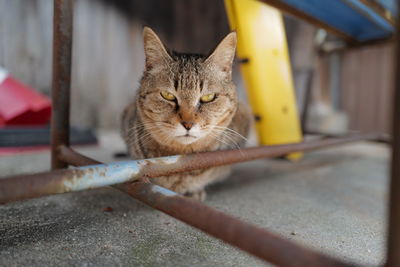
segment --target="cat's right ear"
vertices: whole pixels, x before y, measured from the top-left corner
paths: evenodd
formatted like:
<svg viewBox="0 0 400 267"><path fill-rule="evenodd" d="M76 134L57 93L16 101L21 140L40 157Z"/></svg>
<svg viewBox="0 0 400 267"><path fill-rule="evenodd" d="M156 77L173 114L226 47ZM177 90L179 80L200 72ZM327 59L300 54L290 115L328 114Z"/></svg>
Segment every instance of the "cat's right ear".
<svg viewBox="0 0 400 267"><path fill-rule="evenodd" d="M146 61L145 66L147 71L151 70L152 69L156 66L158 66L163 63L165 63L169 60L171 60L171 58L168 53L163 44L159 38L153 30L148 27L144 27L143 33L144 45L144 49Z"/></svg>

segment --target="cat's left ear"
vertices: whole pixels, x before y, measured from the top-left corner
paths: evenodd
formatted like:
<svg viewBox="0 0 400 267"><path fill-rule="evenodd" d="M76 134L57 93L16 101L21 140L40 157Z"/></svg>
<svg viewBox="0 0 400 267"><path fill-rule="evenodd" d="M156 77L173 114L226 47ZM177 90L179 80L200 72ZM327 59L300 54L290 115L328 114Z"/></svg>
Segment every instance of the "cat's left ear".
<svg viewBox="0 0 400 267"><path fill-rule="evenodd" d="M235 55L236 46L237 42L237 37L236 32L231 32L223 39L212 53L206 60L205 62L210 63L215 66L215 67L229 78L231 78L232 69L232 65Z"/></svg>

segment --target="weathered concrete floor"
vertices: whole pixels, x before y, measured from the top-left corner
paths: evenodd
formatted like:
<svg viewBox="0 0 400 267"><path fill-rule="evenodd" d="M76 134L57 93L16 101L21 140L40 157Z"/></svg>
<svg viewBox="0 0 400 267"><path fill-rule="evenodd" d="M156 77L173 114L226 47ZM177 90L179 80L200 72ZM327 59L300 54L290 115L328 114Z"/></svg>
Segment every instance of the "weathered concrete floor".
<svg viewBox="0 0 400 267"><path fill-rule="evenodd" d="M388 149L383 145L361 143L309 154L300 162L292 163L276 160L262 160L236 165L233 173L229 180L209 188L206 204L282 235L287 238L332 255L366 265L377 265L383 261L384 246L388 160ZM0 265L5 266L257 266L265 263L246 254L144 205L126 195L111 188L104 188L89 191L52 196L0 206ZM47 169L49 160L47 153L37 153L32 155L0 158L0 175ZM82 148L85 153L101 160L108 160L115 147L113 143L107 144L102 148ZM110 206L114 210L109 213L103 210Z"/></svg>

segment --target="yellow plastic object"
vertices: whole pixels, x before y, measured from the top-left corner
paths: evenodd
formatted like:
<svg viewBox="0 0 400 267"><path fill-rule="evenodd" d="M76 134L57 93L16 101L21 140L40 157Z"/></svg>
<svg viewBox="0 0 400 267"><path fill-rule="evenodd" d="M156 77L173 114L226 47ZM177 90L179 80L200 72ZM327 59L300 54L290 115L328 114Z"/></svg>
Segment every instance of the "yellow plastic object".
<svg viewBox="0 0 400 267"><path fill-rule="evenodd" d="M241 69L247 89L249 98L256 120L256 126L260 143L266 145L293 143L302 141L302 136L296 103L284 26L282 15L278 10L256 0L224 0L231 28L238 33L238 42L237 55L242 60ZM288 158L295 159L300 157L301 153L292 153Z"/></svg>

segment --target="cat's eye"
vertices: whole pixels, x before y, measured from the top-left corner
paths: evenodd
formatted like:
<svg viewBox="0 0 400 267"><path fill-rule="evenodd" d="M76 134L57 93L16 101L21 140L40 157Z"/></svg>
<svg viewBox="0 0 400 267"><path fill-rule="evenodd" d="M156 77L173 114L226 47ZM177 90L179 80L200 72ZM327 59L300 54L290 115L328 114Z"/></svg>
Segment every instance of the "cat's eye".
<svg viewBox="0 0 400 267"><path fill-rule="evenodd" d="M214 93L210 94L204 95L200 98L200 102L203 103L207 103L213 101L215 99L216 95L217 94Z"/></svg>
<svg viewBox="0 0 400 267"><path fill-rule="evenodd" d="M170 101L175 101L176 99L176 97L172 94L166 91L163 91L160 93L163 98Z"/></svg>

